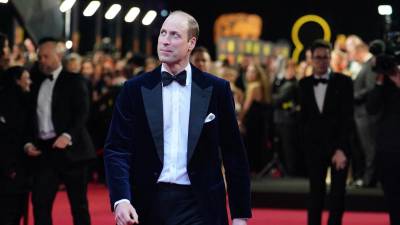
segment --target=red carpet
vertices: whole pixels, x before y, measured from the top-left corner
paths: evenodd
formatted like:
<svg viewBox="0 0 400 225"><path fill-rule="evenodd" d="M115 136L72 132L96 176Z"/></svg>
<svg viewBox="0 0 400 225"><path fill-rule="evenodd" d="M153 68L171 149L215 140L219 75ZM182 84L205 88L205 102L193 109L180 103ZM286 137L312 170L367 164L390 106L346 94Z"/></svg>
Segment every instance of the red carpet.
<svg viewBox="0 0 400 225"><path fill-rule="evenodd" d="M303 210L289 210L267 209L253 209L253 219L249 220L249 225L306 225L306 212ZM92 225L115 225L113 216L110 210L107 189L102 185L91 184L89 187L89 205L92 221ZM344 221L343 225L389 225L388 215L384 213L348 212L344 215ZM66 192L58 192L53 210L53 217L54 225L72 225L72 219ZM33 225L32 211L30 213L29 225ZM327 215L325 212L323 219L326 225Z"/></svg>

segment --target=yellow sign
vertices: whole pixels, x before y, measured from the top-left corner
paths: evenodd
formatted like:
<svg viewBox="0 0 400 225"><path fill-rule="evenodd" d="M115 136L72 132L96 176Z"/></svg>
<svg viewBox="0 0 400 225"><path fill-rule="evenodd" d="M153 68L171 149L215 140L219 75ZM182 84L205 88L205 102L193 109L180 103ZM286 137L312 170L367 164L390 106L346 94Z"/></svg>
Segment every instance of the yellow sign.
<svg viewBox="0 0 400 225"><path fill-rule="evenodd" d="M331 31L328 23L321 17L317 15L306 15L302 17L301 17L294 23L291 34L293 43L294 43L295 47L295 48L292 55L292 59L296 62L298 62L298 61L300 54L304 48L303 44L302 43L299 38L299 32L301 27L306 23L310 22L314 22L318 24L322 27L323 31L323 38L324 40L329 42L331 37Z"/></svg>

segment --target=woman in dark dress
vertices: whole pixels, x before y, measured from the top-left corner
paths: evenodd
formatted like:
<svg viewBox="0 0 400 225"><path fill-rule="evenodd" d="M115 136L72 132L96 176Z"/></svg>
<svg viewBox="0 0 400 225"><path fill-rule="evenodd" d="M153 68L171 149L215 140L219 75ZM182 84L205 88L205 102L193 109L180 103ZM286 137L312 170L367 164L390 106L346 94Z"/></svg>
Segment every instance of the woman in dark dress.
<svg viewBox="0 0 400 225"><path fill-rule="evenodd" d="M8 68L5 74L5 88L0 93L0 159L0 224L5 225L18 225L26 204L28 193L27 164L27 159L23 151L23 146L26 142L26 138L30 129L27 127L29 107L28 95L31 83L30 76L27 70L19 66Z"/></svg>
<svg viewBox="0 0 400 225"><path fill-rule="evenodd" d="M246 74L246 79L247 83L246 88L244 104L240 116L240 118L245 128L245 138L251 172L256 173L262 169L265 163L265 156L268 139L268 106L271 102L271 92L269 79L262 68L256 64L252 63L247 67Z"/></svg>

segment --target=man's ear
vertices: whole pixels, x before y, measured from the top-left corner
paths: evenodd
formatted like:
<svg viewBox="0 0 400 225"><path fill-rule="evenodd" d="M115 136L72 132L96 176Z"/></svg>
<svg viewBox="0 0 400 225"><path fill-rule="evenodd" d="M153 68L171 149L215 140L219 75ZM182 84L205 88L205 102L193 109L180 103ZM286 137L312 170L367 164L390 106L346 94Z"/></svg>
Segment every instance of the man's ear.
<svg viewBox="0 0 400 225"><path fill-rule="evenodd" d="M196 37L192 37L189 41L189 51L191 51L195 48L197 40Z"/></svg>

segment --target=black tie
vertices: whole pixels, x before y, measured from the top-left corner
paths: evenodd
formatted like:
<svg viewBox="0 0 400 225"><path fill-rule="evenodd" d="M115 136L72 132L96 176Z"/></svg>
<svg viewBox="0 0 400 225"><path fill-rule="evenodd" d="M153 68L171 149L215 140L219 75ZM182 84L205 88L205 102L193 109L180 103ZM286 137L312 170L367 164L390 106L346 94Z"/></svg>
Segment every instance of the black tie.
<svg viewBox="0 0 400 225"><path fill-rule="evenodd" d="M45 79L50 79L48 80L53 81L53 75L52 74L46 75L45 73L44 77L45 75Z"/></svg>
<svg viewBox="0 0 400 225"><path fill-rule="evenodd" d="M183 70L183 71L176 75L172 75L169 73L165 71L162 72L162 82L163 86L167 86L173 82L174 81L178 82L180 85L185 86L186 82L186 70Z"/></svg>
<svg viewBox="0 0 400 225"><path fill-rule="evenodd" d="M313 80L314 86L316 86L320 83L325 84L327 84L328 80L329 79L323 78L315 78L314 76Z"/></svg>

